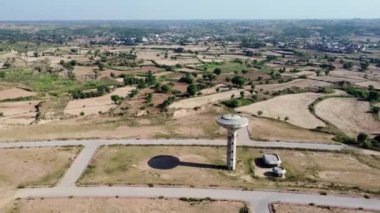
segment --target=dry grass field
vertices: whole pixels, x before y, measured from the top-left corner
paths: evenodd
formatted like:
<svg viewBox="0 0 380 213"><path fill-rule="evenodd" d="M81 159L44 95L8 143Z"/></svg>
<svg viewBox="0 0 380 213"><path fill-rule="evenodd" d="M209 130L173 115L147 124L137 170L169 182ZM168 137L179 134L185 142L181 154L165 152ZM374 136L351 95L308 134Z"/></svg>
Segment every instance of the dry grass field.
<svg viewBox="0 0 380 213"><path fill-rule="evenodd" d="M10 99L14 99L26 97L31 97L36 95L36 93L27 91L22 89L16 88L11 88L13 89L1 90L0 91L0 101Z"/></svg>
<svg viewBox="0 0 380 213"><path fill-rule="evenodd" d="M80 212L103 213L119 213L123 212L134 213L166 213L173 212L200 213L204 212L217 213L225 213L238 212L244 206L244 202L232 201L210 201L206 200L202 201L184 201L173 199L165 199L167 198L159 199L149 199L105 198L74 198L70 199L66 198L46 199L24 200L16 201L8 211L11 213L27 213L32 212L47 213L58 212L63 213Z"/></svg>
<svg viewBox="0 0 380 213"><path fill-rule="evenodd" d="M99 97L76 100L73 100L68 103L64 111L65 114L74 115L78 116L82 113L84 113L84 115L90 115L97 114L100 112L104 113L105 112L116 106L111 99L112 94L113 95L117 95L123 97L125 97L135 88L131 87L125 87L121 88L117 88L116 90L109 94Z"/></svg>
<svg viewBox="0 0 380 213"><path fill-rule="evenodd" d="M174 109L194 109L194 108L203 106L208 104L215 103L219 101L226 100L231 98L231 96L239 97L242 90L233 90L231 91L218 93L216 94L203 96L192 98L181 100L176 102L169 106L169 108Z"/></svg>
<svg viewBox="0 0 380 213"><path fill-rule="evenodd" d="M297 79L286 83L278 84L271 84L257 85L256 87L256 91L260 91L261 89L264 91L279 91L290 88L295 87L300 88L319 87L325 87L333 85L330 83L316 80L304 79Z"/></svg>
<svg viewBox="0 0 380 213"><path fill-rule="evenodd" d="M270 188L274 187L283 188L301 187L306 191L308 187L316 189L335 190L339 191L343 187L356 187L370 191L380 191L380 184L377 180L380 170L378 166L380 159L374 156L353 155L346 153L313 152L309 151L275 150L264 150L249 148L238 148L237 170L233 173L224 170L226 147L201 147L135 146L109 146L100 148L85 173L79 181L81 185L105 184L150 185L173 185L203 187L225 187L253 189L263 187ZM263 178L254 177L255 165L255 159L259 159L264 151L280 154L284 166L288 171L287 179L280 182L273 182Z"/></svg>
<svg viewBox="0 0 380 213"><path fill-rule="evenodd" d="M265 101L256 103L246 106L241 107L236 109L237 112L242 112L257 115L259 111L263 112L261 116L276 119L284 120L287 116L289 123L297 126L309 129L315 128L319 126L325 126L324 122L318 119L308 110L308 105L312 104L317 98L325 96L324 94L314 93L302 93L298 94L284 95Z"/></svg>
<svg viewBox="0 0 380 213"><path fill-rule="evenodd" d="M139 118L123 117L119 118L115 117L111 118L103 115L78 117L66 120L56 120L49 123L43 123L25 126L15 126L4 128L0 128L0 141L25 141L46 140L69 139L88 139L99 138L106 139L145 138L219 138L224 136L224 132L216 125L215 120L216 115L227 113L220 108L214 109L206 109L208 108L192 113L182 118L172 119L160 115L156 116L144 116Z"/></svg>
<svg viewBox="0 0 380 213"><path fill-rule="evenodd" d="M249 129L252 139L256 140L283 141L306 142L311 143L332 143L332 135L316 132L302 128L283 122L273 119L255 117L247 116L249 119Z"/></svg>
<svg viewBox="0 0 380 213"><path fill-rule="evenodd" d="M380 122L375 120L372 115L369 111L370 107L368 102L362 101L356 99L348 98L330 98L323 101L316 105L315 110L318 116L328 121L349 135L354 136L361 132L365 132L371 134L378 134L380 131Z"/></svg>
<svg viewBox="0 0 380 213"><path fill-rule="evenodd" d="M77 154L81 148L67 147L64 148L42 148L20 149L0 149L0 213L3 204L9 201L10 195L14 192L17 187L28 186L52 186L56 184Z"/></svg>
<svg viewBox="0 0 380 213"><path fill-rule="evenodd" d="M39 104L41 102L39 101L26 101L22 102L6 102L0 103L0 110L3 114L3 115L0 119L0 123L3 124L12 124L23 125L27 125L31 123L35 120L36 116L36 110L35 106Z"/></svg>
<svg viewBox="0 0 380 213"><path fill-rule="evenodd" d="M322 206L306 205L302 205L283 203L276 203L272 205L272 206L274 210L274 213L375 213L378 211L363 210L357 209L353 209L334 207Z"/></svg>
<svg viewBox="0 0 380 213"><path fill-rule="evenodd" d="M355 83L357 85L363 87L369 87L371 84L375 89L380 90L380 82L376 81L364 81Z"/></svg>

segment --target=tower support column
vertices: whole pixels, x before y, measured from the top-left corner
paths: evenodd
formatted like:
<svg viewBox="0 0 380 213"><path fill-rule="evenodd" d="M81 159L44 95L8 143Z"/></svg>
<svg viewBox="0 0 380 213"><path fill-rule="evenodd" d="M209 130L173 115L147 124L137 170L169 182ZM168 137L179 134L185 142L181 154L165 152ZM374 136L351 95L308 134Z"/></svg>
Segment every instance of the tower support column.
<svg viewBox="0 0 380 213"><path fill-rule="evenodd" d="M231 171L235 170L236 166L236 153L237 135L237 130L235 129L228 129L228 135L227 154L227 168L230 172Z"/></svg>

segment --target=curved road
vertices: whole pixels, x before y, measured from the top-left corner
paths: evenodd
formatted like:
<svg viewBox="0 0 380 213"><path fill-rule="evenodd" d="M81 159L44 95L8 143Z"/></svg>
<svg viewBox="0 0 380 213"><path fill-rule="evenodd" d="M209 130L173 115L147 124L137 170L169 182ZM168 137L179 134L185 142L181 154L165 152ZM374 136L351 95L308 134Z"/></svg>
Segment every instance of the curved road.
<svg viewBox="0 0 380 213"><path fill-rule="evenodd" d="M116 196L127 197L156 197L160 196L176 198L184 197L203 198L209 197L215 199L241 200L250 203L252 209L259 213L269 212L268 204L279 201L284 202L307 204L312 203L320 205L359 208L380 210L380 201L376 199L355 198L351 197L325 196L313 194L290 193L282 192L256 191L226 190L220 189L169 188L147 187L77 187L75 184L87 166L99 146L120 144L121 145L201 145L222 146L226 146L226 141L218 140L176 140L172 139L168 140L142 140L134 139L132 140L78 140L56 141L29 142L9 143L0 143L0 148L17 148L21 147L25 148L40 147L71 146L82 145L84 148L74 161L57 186L52 188L41 188L19 189L16 193L14 198L41 197L67 197L71 196L98 197L112 197ZM244 146L264 148L287 148L306 149L330 151L338 151L348 148L344 145L330 144L302 143L284 142L255 142L250 140L247 131L244 130L239 133L239 145Z"/></svg>

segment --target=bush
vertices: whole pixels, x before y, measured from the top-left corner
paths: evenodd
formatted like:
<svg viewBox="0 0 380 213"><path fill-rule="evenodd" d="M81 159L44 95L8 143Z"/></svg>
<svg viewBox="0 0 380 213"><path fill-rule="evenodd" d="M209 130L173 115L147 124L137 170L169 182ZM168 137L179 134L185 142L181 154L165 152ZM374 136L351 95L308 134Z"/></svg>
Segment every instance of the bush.
<svg viewBox="0 0 380 213"><path fill-rule="evenodd" d="M188 73L184 76L182 78L181 76L180 82L183 82L188 84L192 84L194 81L194 76L192 74Z"/></svg>
<svg viewBox="0 0 380 213"><path fill-rule="evenodd" d="M246 81L246 79L244 77L240 76L236 76L232 78L231 81L233 84L241 88L242 87L245 85Z"/></svg>
<svg viewBox="0 0 380 213"><path fill-rule="evenodd" d="M215 67L214 74L219 75L223 72L222 71L221 68L216 68Z"/></svg>
<svg viewBox="0 0 380 213"><path fill-rule="evenodd" d="M249 209L245 204L243 208L242 206L239 211L239 213L249 213Z"/></svg>
<svg viewBox="0 0 380 213"><path fill-rule="evenodd" d="M248 99L238 98L240 99L233 98L232 99L221 102L226 106L230 108L236 108L242 106L249 105L249 104L253 103L253 101Z"/></svg>
<svg viewBox="0 0 380 213"><path fill-rule="evenodd" d="M197 85L192 84L187 87L187 92L192 96L193 96L198 93L199 89L198 85Z"/></svg>

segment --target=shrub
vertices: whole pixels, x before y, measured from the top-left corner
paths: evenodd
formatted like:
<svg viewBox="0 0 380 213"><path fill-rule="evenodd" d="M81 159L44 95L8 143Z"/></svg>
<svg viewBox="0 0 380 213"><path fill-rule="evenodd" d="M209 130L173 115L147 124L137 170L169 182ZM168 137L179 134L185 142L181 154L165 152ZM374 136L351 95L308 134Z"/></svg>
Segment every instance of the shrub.
<svg viewBox="0 0 380 213"><path fill-rule="evenodd" d="M221 68L216 68L215 67L214 74L219 75L223 72L222 71Z"/></svg>
<svg viewBox="0 0 380 213"><path fill-rule="evenodd" d="M243 208L242 206L239 211L239 213L249 213L249 209L245 204Z"/></svg>
<svg viewBox="0 0 380 213"><path fill-rule="evenodd" d="M193 96L198 93L199 89L197 85L192 84L187 87L187 92L192 96Z"/></svg>
<svg viewBox="0 0 380 213"><path fill-rule="evenodd" d="M246 81L246 79L244 77L240 76L236 76L232 78L231 81L233 84L241 88L242 87L245 85Z"/></svg>

